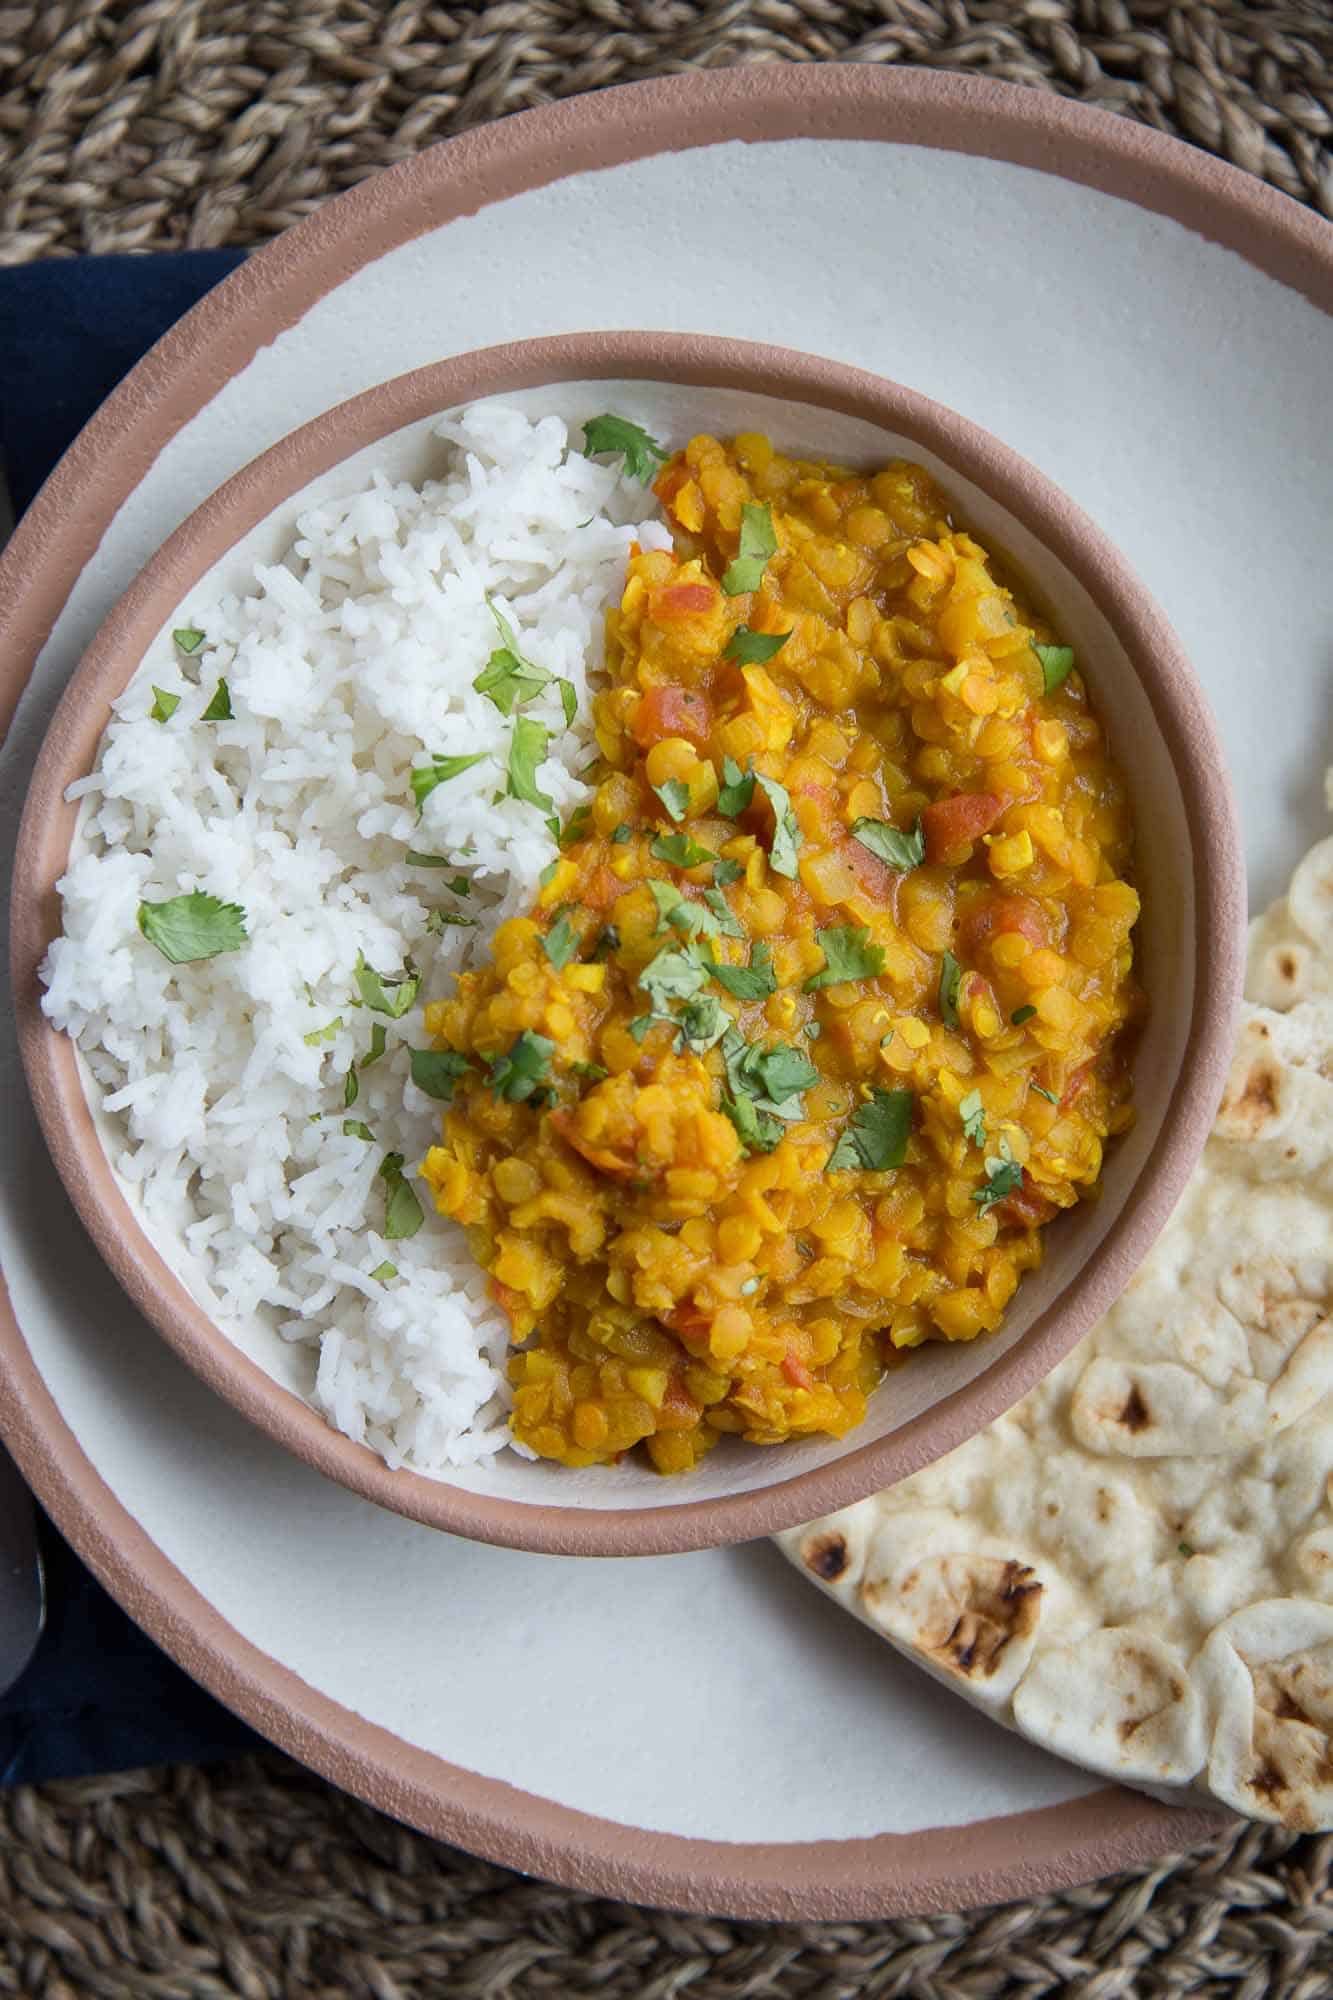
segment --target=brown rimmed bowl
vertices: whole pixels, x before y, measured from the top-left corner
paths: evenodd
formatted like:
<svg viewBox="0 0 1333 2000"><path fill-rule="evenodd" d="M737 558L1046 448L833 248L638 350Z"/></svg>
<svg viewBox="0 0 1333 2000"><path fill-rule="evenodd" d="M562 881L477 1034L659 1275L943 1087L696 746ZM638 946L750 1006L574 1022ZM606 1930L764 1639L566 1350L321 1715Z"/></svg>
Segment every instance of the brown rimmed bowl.
<svg viewBox="0 0 1333 2000"><path fill-rule="evenodd" d="M1227 1068L1242 969L1245 889L1237 823L1219 742L1193 670L1159 608L1097 527L1039 471L974 423L893 382L816 357L729 339L622 331L530 340L454 358L381 384L291 434L222 486L165 541L105 622L63 696L34 771L16 853L12 926L13 983L23 1056L39 1118L63 1182L111 1270L164 1338L218 1392L273 1439L356 1493L428 1525L493 1543L558 1554L661 1554L755 1538L850 1503L937 1459L1004 1411L1055 1365L1123 1289L1173 1208L1207 1136ZM263 1322L223 1328L211 1317L182 1245L154 1241L110 1164L73 1044L41 1015L38 966L61 921L56 887L76 838L78 814L64 790L92 767L113 700L172 628L177 606L209 576L211 588L244 585L254 562L276 560L302 507L358 488L375 465L417 480L439 462L431 429L442 412L491 396L577 423L609 406L632 416L675 446L697 431L767 430L783 449L866 466L896 454L924 462L956 500L969 525L1016 564L1086 665L1095 704L1131 789L1144 908L1138 938L1151 1014L1135 1058L1138 1124L1109 1154L1100 1195L1051 1225L1045 1266L1023 1284L1000 1331L970 1344L927 1345L879 1389L864 1426L849 1436L760 1449L725 1440L693 1474L666 1482L638 1463L576 1471L502 1454L492 1467L438 1478L396 1469L332 1429L308 1401L314 1363Z"/></svg>

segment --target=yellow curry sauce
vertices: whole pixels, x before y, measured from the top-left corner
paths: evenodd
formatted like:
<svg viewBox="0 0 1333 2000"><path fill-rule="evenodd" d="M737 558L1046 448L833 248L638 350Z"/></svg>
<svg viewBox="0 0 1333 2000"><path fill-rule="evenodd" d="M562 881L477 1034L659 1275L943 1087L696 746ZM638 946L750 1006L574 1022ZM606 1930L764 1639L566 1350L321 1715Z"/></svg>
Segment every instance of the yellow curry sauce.
<svg viewBox="0 0 1333 2000"><path fill-rule="evenodd" d="M499 929L492 966L460 977L456 997L426 1010L431 1034L470 1061L423 1170L442 1211L460 1221L513 1326L513 1435L540 1455L577 1465L612 1460L641 1441L660 1472L687 1470L726 1432L760 1443L854 1427L893 1353L933 1338L968 1340L997 1326L1023 1272L1041 1262L1041 1226L1096 1183L1106 1139L1131 1122L1130 1083L1117 1033L1140 1011L1129 938L1137 915L1125 790L1068 649L1006 588L925 472L900 461L869 477L780 457L764 437L699 437L667 465L655 485L675 531L675 552L634 552L620 608L608 617L608 679L594 706L604 777L545 880L535 911Z"/></svg>

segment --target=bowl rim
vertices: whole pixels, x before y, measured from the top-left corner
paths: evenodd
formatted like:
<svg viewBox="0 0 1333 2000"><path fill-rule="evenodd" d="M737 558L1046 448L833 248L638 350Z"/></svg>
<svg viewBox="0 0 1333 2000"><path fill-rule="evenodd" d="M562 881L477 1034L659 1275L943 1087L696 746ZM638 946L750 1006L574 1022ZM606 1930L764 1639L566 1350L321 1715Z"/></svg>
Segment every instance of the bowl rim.
<svg viewBox="0 0 1333 2000"><path fill-rule="evenodd" d="M1055 1366L1123 1290L1175 1206L1207 1137L1229 1066L1244 963L1245 879L1237 813L1216 728L1192 666L1163 613L1108 538L1046 475L978 424L892 379L796 350L712 335L631 331L565 333L469 351L375 385L288 434L214 490L160 546L104 620L59 701L35 763L16 843L11 914L11 976L20 1048L37 1116L60 1177L104 1261L144 1316L199 1377L270 1438L359 1496L427 1525L488 1543L559 1555L663 1555L759 1538L850 1504L939 1458L1001 1414ZM131 1208L106 1157L80 1080L74 1044L42 1015L37 967L60 922L55 884L64 867L76 813L63 788L88 769L114 697L128 684L154 634L194 582L260 521L345 458L411 423L470 402L560 382L639 379L774 395L872 422L931 452L1007 509L1073 575L1114 628L1162 733L1180 789L1193 856L1195 991L1184 1051L1162 1130L1101 1244L1016 1344L983 1373L888 1436L853 1446L830 1463L727 1496L594 1510L478 1493L387 1463L341 1433L236 1347L173 1274Z"/></svg>

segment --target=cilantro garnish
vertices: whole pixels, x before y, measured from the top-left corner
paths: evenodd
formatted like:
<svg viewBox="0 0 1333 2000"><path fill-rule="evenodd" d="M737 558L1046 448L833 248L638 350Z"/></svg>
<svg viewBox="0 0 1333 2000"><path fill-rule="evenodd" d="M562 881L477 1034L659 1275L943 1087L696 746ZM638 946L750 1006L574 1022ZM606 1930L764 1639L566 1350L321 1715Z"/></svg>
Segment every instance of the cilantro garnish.
<svg viewBox="0 0 1333 2000"><path fill-rule="evenodd" d="M857 926L836 926L817 930L817 939L825 957L825 968L804 981L804 990L808 992L847 981L877 976L883 969L885 955L883 947L871 943L868 928Z"/></svg>
<svg viewBox="0 0 1333 2000"><path fill-rule="evenodd" d="M1035 1005L1028 1004L1019 1007L1011 1015L1011 1025L1020 1026L1036 1015L1037 1011Z"/></svg>
<svg viewBox="0 0 1333 2000"><path fill-rule="evenodd" d="M973 1191L971 1198L982 1214L1020 1188L1023 1181L1023 1169L1013 1158L1007 1138L1000 1138L997 1155L986 1157L984 1162L987 1178L984 1186Z"/></svg>
<svg viewBox="0 0 1333 2000"><path fill-rule="evenodd" d="M355 1065L346 1072L344 1088L344 1108L350 1108L356 1101L359 1094L359 1082L356 1072Z"/></svg>
<svg viewBox="0 0 1333 2000"><path fill-rule="evenodd" d="M622 823L615 828L610 837L612 844L624 844L629 842L633 836L633 829L628 825Z"/></svg>
<svg viewBox="0 0 1333 2000"><path fill-rule="evenodd" d="M404 972L400 979L386 979L367 964L363 954L359 954L353 976L362 1004L375 1012L397 1019L407 1012L415 1001L420 984L420 977L410 959L405 961Z"/></svg>
<svg viewBox="0 0 1333 2000"><path fill-rule="evenodd" d="M737 1098L723 1093L720 1100L721 1108L735 1127L743 1149L747 1153L773 1151L783 1136L784 1128L780 1121L760 1109L750 1097L742 1096Z"/></svg>
<svg viewBox="0 0 1333 2000"><path fill-rule="evenodd" d="M345 1119L342 1123L342 1131L344 1136L351 1136L368 1143L374 1143L374 1135L368 1124L360 1120Z"/></svg>
<svg viewBox="0 0 1333 2000"><path fill-rule="evenodd" d="M550 683L551 676L545 669L522 654L515 630L488 593L486 601L502 641L501 647L492 652L484 669L473 681L474 689L483 694L506 716L539 693Z"/></svg>
<svg viewBox="0 0 1333 2000"><path fill-rule="evenodd" d="M196 890L161 902L141 901L138 910L138 926L144 937L174 964L194 962L235 950L247 943L246 914L242 907Z"/></svg>
<svg viewBox="0 0 1333 2000"><path fill-rule="evenodd" d="M410 1053L410 1071L412 1082L430 1098L446 1103L451 1103L455 1084L468 1068L467 1058L455 1051L428 1049L424 1050L412 1049Z"/></svg>
<svg viewBox="0 0 1333 2000"><path fill-rule="evenodd" d="M201 720L207 722L233 719L233 714L228 683L224 678L220 678L213 695L201 715Z"/></svg>
<svg viewBox="0 0 1333 2000"><path fill-rule="evenodd" d="M734 966L711 961L708 968L712 976L731 996L740 1000L755 1000L767 997L776 991L776 978L771 965L771 955L767 943L761 940L752 947L749 965L744 967Z"/></svg>
<svg viewBox="0 0 1333 2000"><path fill-rule="evenodd" d="M755 776L748 763L745 772L730 756L723 756L723 782L717 802L717 811L724 816L735 820L751 805L756 781Z"/></svg>
<svg viewBox="0 0 1333 2000"><path fill-rule="evenodd" d="M485 752L459 756L433 756L428 766L414 767L410 775L412 790L419 814L428 796L441 784L449 781L484 760Z"/></svg>
<svg viewBox="0 0 1333 2000"><path fill-rule="evenodd" d="M690 951L667 947L639 974L639 984L648 993L654 1012L667 1013L670 1000L690 1000L707 984L709 972Z"/></svg>
<svg viewBox="0 0 1333 2000"><path fill-rule="evenodd" d="M684 781L670 777L660 785L652 787L673 820L678 822L683 819L688 809L690 800L689 787Z"/></svg>
<svg viewBox="0 0 1333 2000"><path fill-rule="evenodd" d="M1033 1082L1031 1088L1050 1103L1058 1108L1060 1101L1058 1096L1044 1087Z"/></svg>
<svg viewBox="0 0 1333 2000"><path fill-rule="evenodd" d="M952 953L945 951L942 956L941 969L938 988L938 1004L942 1020L949 1026L958 1028L960 1020L958 1006L962 975L962 968Z"/></svg>
<svg viewBox="0 0 1333 2000"><path fill-rule="evenodd" d="M666 463L669 455L642 427L610 412L591 419L584 426L584 453L589 456L616 454L623 456L625 475L647 484L654 478L659 467Z"/></svg>
<svg viewBox="0 0 1333 2000"><path fill-rule="evenodd" d="M382 1022L376 1021L371 1024L371 1044L369 1053L362 1059L358 1066L362 1070L371 1066L384 1055L387 1045L386 1031Z"/></svg>
<svg viewBox="0 0 1333 2000"><path fill-rule="evenodd" d="M852 827L853 837L870 852L895 870L908 871L921 864L925 857L925 840L921 819L918 815L911 833L904 833L886 822L864 817L855 820Z"/></svg>
<svg viewBox="0 0 1333 2000"><path fill-rule="evenodd" d="M773 872L790 879L797 875L797 852L802 843L802 837L787 791L780 783L761 774L756 774L756 781L770 802L775 817L775 830L769 859Z"/></svg>
<svg viewBox="0 0 1333 2000"><path fill-rule="evenodd" d="M574 844L586 835L591 820L592 810L590 802L585 801L574 808L560 833L558 843L562 850Z"/></svg>
<svg viewBox="0 0 1333 2000"><path fill-rule="evenodd" d="M603 962L615 951L619 949L621 941L619 932L614 925L607 925L601 932L595 942L590 955L591 962Z"/></svg>
<svg viewBox="0 0 1333 2000"><path fill-rule="evenodd" d="M974 1090L960 1101L958 1108L965 1136L969 1142L979 1147L984 1145L986 1134L985 1114L980 1092Z"/></svg>
<svg viewBox="0 0 1333 2000"><path fill-rule="evenodd" d="M650 844L650 854L654 857L685 869L694 868L716 859L713 851L701 845L684 833L658 834Z"/></svg>
<svg viewBox="0 0 1333 2000"><path fill-rule="evenodd" d="M818 1073L801 1051L784 1044L768 1046L748 1043L734 1025L722 1038L722 1053L733 1104L750 1104L763 1118L780 1122L800 1119L804 1113L800 1094L818 1081ZM728 1114L736 1124L735 1114L729 1109ZM741 1115L750 1125L747 1112Z"/></svg>
<svg viewBox="0 0 1333 2000"><path fill-rule="evenodd" d="M543 948L548 961L558 970L563 969L578 952L579 936L566 911L562 911L543 939Z"/></svg>
<svg viewBox="0 0 1333 2000"><path fill-rule="evenodd" d="M536 785L536 771L547 756L549 732L545 725L533 719L519 716L514 721L507 767L508 795L548 812L554 801Z"/></svg>
<svg viewBox="0 0 1333 2000"><path fill-rule="evenodd" d="M172 635L173 643L185 656L192 656L198 652L204 644L206 636L203 631L196 628L186 627L173 630Z"/></svg>
<svg viewBox="0 0 1333 2000"><path fill-rule="evenodd" d="M909 1089L886 1090L875 1086L871 1098L857 1107L840 1136L827 1164L827 1171L853 1170L883 1171L899 1167L904 1163L912 1122L914 1095Z"/></svg>
<svg viewBox="0 0 1333 2000"><path fill-rule="evenodd" d="M1041 645L1034 642L1033 650L1042 668L1044 693L1050 694L1065 681L1075 665L1075 655L1072 647L1053 645Z"/></svg>
<svg viewBox="0 0 1333 2000"><path fill-rule="evenodd" d="M566 727L571 726L577 713L577 695L574 686L567 678L557 676L557 685L559 689L563 713Z"/></svg>
<svg viewBox="0 0 1333 2000"><path fill-rule="evenodd" d="M753 591L758 588L767 562L777 551L778 545L772 522L770 509L767 505L743 504L737 558L729 565L722 578L722 589L729 597Z"/></svg>
<svg viewBox="0 0 1333 2000"><path fill-rule="evenodd" d="M775 656L792 636L791 630L778 634L758 633L743 624L738 626L724 650L723 657L735 660L741 664L763 664Z"/></svg>
<svg viewBox="0 0 1333 2000"><path fill-rule="evenodd" d="M458 912L441 909L436 909L428 914L426 926L428 933L438 935L447 927L478 927L480 919Z"/></svg>
<svg viewBox="0 0 1333 2000"><path fill-rule="evenodd" d="M738 880L744 873L744 865L734 858L722 858L715 862L713 871L714 881L718 887L726 886Z"/></svg>
<svg viewBox="0 0 1333 2000"><path fill-rule="evenodd" d="M430 869L448 867L450 863L446 857L415 850L408 849L405 856L406 863L414 867ZM457 882L447 885L457 890ZM458 881L465 879L460 877ZM465 889L462 893L468 893Z"/></svg>
<svg viewBox="0 0 1333 2000"><path fill-rule="evenodd" d="M703 891L703 900L716 919L717 930L720 934L737 938L745 938L745 929L735 916L722 892L716 888L708 888Z"/></svg>
<svg viewBox="0 0 1333 2000"><path fill-rule="evenodd" d="M704 1053L719 1041L732 1024L732 1018L714 994L704 992L687 1001L677 1018L677 1024L687 1046L696 1053Z"/></svg>
<svg viewBox="0 0 1333 2000"><path fill-rule="evenodd" d="M599 1082L608 1078L609 1072L603 1065L593 1062L576 1061L569 1064L570 1074L581 1080L593 1083Z"/></svg>
<svg viewBox="0 0 1333 2000"><path fill-rule="evenodd" d="M380 1282L386 1282L397 1276L397 1267L386 1259L368 1274L371 1279Z"/></svg>
<svg viewBox="0 0 1333 2000"><path fill-rule="evenodd" d="M159 688L154 684L152 690L155 698L149 713L151 719L161 724L166 723L178 708L182 697L178 694Z"/></svg>
<svg viewBox="0 0 1333 2000"><path fill-rule="evenodd" d="M669 924L687 936L695 936L704 931L713 936L719 930L716 920L709 911L684 897L674 884L650 878L647 885L657 906L659 932L664 924Z"/></svg>
<svg viewBox="0 0 1333 2000"><path fill-rule="evenodd" d="M534 1099L540 1090L543 1097L555 1044L547 1038L525 1028L519 1035L507 1053L496 1057L492 1063L490 1081L495 1096L520 1104Z"/></svg>
<svg viewBox="0 0 1333 2000"><path fill-rule="evenodd" d="M305 1046L314 1047L331 1042L343 1024L343 1017L339 1016L322 1027L308 1032L302 1038Z"/></svg>
<svg viewBox="0 0 1333 2000"><path fill-rule="evenodd" d="M386 1219L383 1234L387 1240L403 1240L416 1234L423 1220L423 1211L414 1191L403 1175L403 1154L392 1152L385 1155L378 1171L386 1186Z"/></svg>

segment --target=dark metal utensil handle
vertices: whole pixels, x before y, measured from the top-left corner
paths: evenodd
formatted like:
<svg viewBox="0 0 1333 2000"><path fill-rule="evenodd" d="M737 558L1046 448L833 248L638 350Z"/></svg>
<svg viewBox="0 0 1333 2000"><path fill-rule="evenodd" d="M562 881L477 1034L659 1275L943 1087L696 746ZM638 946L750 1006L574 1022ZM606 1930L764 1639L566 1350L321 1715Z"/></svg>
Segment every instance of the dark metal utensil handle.
<svg viewBox="0 0 1333 2000"><path fill-rule="evenodd" d="M44 1579L33 1502L11 1459L0 1446L0 1695L7 1691L27 1666L41 1633L45 1615Z"/></svg>

